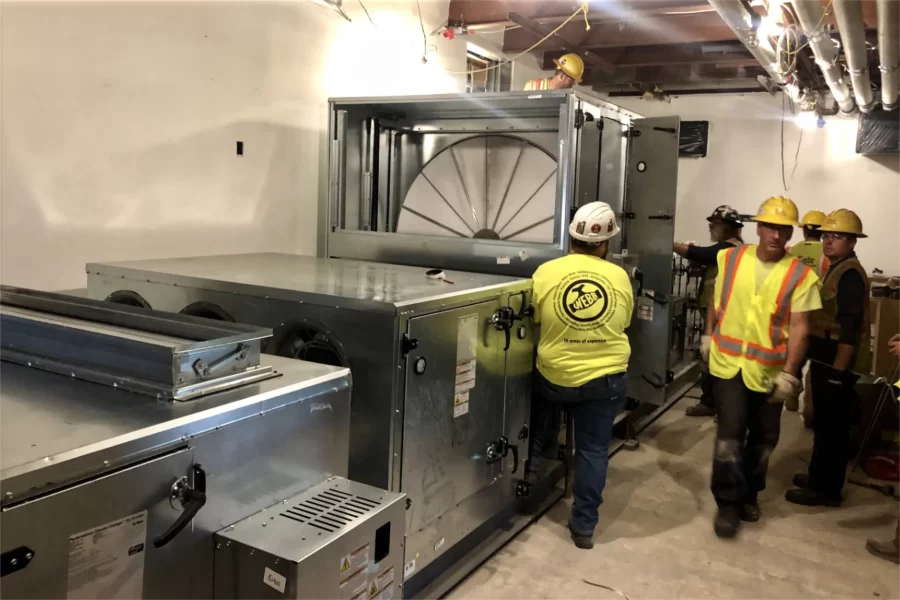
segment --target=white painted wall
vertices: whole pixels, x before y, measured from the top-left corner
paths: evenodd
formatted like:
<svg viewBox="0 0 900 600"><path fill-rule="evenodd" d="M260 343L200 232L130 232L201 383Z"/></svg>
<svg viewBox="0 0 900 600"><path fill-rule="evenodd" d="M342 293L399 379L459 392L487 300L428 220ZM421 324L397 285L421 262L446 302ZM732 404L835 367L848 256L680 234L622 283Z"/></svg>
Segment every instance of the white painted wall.
<svg viewBox="0 0 900 600"><path fill-rule="evenodd" d="M448 75L441 64L463 72L465 43L429 37L428 64L421 63L424 46L415 0L366 1L376 28L365 17L358 3L346 3L351 24L330 10L304 0L289 2L186 2L84 1L46 2L0 2L0 278L5 283L53 290L84 286L84 264L90 261L261 251L315 252L320 140L327 123L328 96L436 93L463 90L464 75ZM420 0L427 34L447 19L447 0ZM244 141L244 157L235 156L237 140Z"/></svg>
<svg viewBox="0 0 900 600"><path fill-rule="evenodd" d="M802 213L813 208L829 212L838 208L850 208L858 213L870 238L858 242L857 251L866 269L878 268L888 273L900 275L900 160L897 156L872 158L855 154L857 119L828 118L825 127L818 129L808 115L787 123L785 130L785 159L789 190L782 186L780 151L781 119L781 97L764 94L712 95L675 97L669 104L632 98L617 98L612 101L645 116L677 115L686 120L710 120L709 157L702 159L680 159L676 219L676 239L705 243L708 238L706 218L718 204L730 204L743 213L754 213L762 201L773 195L784 195L794 200ZM803 135L796 171L792 183L790 176L801 128ZM745 240L756 242L755 226L745 226ZM802 238L797 230L794 241Z"/></svg>

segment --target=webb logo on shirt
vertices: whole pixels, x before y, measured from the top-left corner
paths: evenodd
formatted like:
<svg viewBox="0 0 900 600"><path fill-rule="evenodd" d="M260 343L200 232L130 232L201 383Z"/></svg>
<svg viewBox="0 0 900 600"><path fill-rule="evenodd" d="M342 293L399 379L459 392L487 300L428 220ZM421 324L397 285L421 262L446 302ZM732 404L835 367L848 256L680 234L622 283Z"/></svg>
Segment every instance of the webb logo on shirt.
<svg viewBox="0 0 900 600"><path fill-rule="evenodd" d="M615 296L610 294L612 287L608 280L596 273L581 271L567 275L556 289L554 300L554 307L558 318L570 327L584 331L591 330L601 327L609 321L615 309Z"/></svg>

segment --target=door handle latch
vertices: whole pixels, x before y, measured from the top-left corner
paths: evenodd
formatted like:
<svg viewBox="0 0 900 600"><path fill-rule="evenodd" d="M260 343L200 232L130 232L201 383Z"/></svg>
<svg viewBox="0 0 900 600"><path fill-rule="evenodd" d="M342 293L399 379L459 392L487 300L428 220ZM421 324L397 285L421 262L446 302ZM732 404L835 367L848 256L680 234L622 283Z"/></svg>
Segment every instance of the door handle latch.
<svg viewBox="0 0 900 600"><path fill-rule="evenodd" d="M489 443L486 452L486 460L487 464L494 464L507 457L510 451L512 451L514 464L511 473L516 473L519 461L518 444L511 444L506 436L502 436L497 440Z"/></svg>
<svg viewBox="0 0 900 600"><path fill-rule="evenodd" d="M184 476L176 480L172 486L169 499L172 507L178 509L177 503L181 505L182 512L173 524L163 533L152 541L155 548L160 548L166 545L174 539L194 518L207 501L206 492L206 475L200 465L194 464L193 469L193 486L188 482L188 478Z"/></svg>

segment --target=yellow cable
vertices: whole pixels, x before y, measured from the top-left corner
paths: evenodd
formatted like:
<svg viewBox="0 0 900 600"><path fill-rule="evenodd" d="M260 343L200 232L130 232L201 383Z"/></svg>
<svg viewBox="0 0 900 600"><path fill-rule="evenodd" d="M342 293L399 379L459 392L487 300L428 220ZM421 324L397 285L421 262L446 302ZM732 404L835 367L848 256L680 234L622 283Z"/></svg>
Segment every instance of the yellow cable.
<svg viewBox="0 0 900 600"><path fill-rule="evenodd" d="M819 22L816 26L813 35L821 27L825 20L829 11L831 10L834 0L830 0L822 15ZM806 43L802 45L796 50L793 53L789 52L788 56L798 53L809 45L809 38Z"/></svg>
<svg viewBox="0 0 900 600"><path fill-rule="evenodd" d="M557 27L543 38L529 48L510 58L499 62L495 65L490 66L482 69L458 72L452 71L447 71L448 74L455 75L465 75L484 72L495 69L512 62L524 55L532 51L554 35L566 25L584 11L587 24L587 18L586 14L587 6L587 2L583 2L583 4L570 16Z"/></svg>

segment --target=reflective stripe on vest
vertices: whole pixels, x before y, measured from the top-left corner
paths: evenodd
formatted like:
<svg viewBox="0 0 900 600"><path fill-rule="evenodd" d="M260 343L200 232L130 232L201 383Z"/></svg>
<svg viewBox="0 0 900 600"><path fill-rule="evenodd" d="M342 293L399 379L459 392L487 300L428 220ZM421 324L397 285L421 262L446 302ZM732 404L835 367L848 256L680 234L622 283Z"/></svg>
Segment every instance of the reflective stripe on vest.
<svg viewBox="0 0 900 600"><path fill-rule="evenodd" d="M787 357L786 330L790 313L791 298L793 293L811 271L798 259L793 260L784 278L775 302L776 310L771 316L769 327L770 349L754 342L747 342L746 351L742 340L722 334L722 328L733 289L739 266L748 246L743 246L739 249L727 251L721 300L717 310L717 324L713 334L713 340L723 354L738 357L742 356L768 366L777 366L783 364Z"/></svg>

